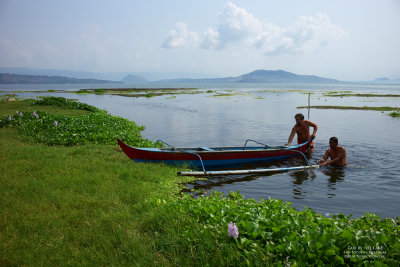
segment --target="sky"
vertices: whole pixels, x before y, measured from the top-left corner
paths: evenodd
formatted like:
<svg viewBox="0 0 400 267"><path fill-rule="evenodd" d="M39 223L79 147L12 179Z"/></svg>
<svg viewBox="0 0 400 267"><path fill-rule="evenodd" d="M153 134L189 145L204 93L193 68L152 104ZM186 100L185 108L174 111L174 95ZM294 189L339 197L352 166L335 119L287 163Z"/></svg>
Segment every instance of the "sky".
<svg viewBox="0 0 400 267"><path fill-rule="evenodd" d="M175 72L204 74L205 77L217 77L238 76L258 69L275 70L279 69L299 74L308 74L348 81L372 80L379 77L400 79L400 0L280 0L234 0L230 1L210 0L193 1L181 0L84 0L0 0L0 67L23 67L43 69L57 69L94 72Z"/></svg>

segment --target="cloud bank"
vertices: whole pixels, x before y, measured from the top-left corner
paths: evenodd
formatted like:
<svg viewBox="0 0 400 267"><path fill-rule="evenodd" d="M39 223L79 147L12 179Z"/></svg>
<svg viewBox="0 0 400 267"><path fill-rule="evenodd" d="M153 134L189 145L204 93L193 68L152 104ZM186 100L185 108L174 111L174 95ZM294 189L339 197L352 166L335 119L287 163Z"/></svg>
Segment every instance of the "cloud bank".
<svg viewBox="0 0 400 267"><path fill-rule="evenodd" d="M197 33L191 32L188 29L187 25L182 22L180 22L175 24L175 29L171 30L167 38L162 45L163 48L175 48L184 46L190 43L194 42L194 43L198 41L198 37Z"/></svg>
<svg viewBox="0 0 400 267"><path fill-rule="evenodd" d="M339 26L332 24L327 14L318 13L315 17L307 16L302 16L297 18L294 23L285 28L269 23L265 23L259 20L246 10L237 6L231 2L227 2L224 8L217 16L219 22L216 27L209 27L207 31L200 35L197 33L189 31L187 24L180 22L175 25L175 29L171 31L162 45L163 48L177 48L192 45L198 46L203 49L222 50L228 47L236 44L245 45L261 51L267 55L280 54L300 54L315 50L329 42L343 38L347 33Z"/></svg>

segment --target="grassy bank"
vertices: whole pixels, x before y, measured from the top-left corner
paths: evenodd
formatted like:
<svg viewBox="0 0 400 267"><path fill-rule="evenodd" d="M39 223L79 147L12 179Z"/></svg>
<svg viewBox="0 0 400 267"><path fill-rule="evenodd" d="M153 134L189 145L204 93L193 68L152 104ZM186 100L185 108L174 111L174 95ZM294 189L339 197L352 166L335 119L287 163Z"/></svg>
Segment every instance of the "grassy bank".
<svg viewBox="0 0 400 267"><path fill-rule="evenodd" d="M149 143L140 136L141 127L109 117L101 111L81 108L56 98L54 102L48 101L48 105L32 105L32 101L0 102L0 118L4 115L0 135L0 266L24 265L29 266L109 266L202 266L247 265L254 266L277 265L303 266L308 265L356 265L369 264L398 266L400 258L399 219L380 219L372 214L353 220L343 215L326 218L309 209L299 212L280 200L253 201L244 199L240 194L233 193L226 197L219 194L194 199L189 195L182 197L178 193L181 187L190 178L177 176L177 168L156 164L135 164L123 154L112 141L108 142L108 135L124 134L123 126L115 133L112 126L103 125L103 118L133 128L135 132L125 133L131 143L145 144ZM87 132L96 132L97 127L82 127L91 123L84 118L95 113L102 119L92 121L92 126L100 124L104 136L99 138L87 138ZM79 142L63 144L70 138L57 129L64 123ZM59 136L58 142L48 145L41 137L44 130L50 136ZM229 222L236 223L238 237L234 234L228 235ZM60 123L55 127L52 116L58 116ZM30 116L35 112L40 117ZM51 119L41 119L48 115Z"/></svg>
<svg viewBox="0 0 400 267"><path fill-rule="evenodd" d="M154 236L143 231L142 224L144 218L151 215L151 208L156 198L170 199L178 190L178 184L186 180L176 176L176 169L157 165L134 164L121 152L114 151L114 145L87 145L70 147L60 146L53 147L22 141L14 129L1 129L0 134L1 157L0 168L0 265L58 266L65 265L130 265L136 263L153 265L156 261L165 261L164 257L159 258L154 248Z"/></svg>
<svg viewBox="0 0 400 267"><path fill-rule="evenodd" d="M157 199L171 199L179 190L179 184L189 179L175 176L177 169L160 165L134 164L122 152L115 150L116 146L112 144L93 144L89 142L78 146L50 146L36 142L34 138L13 125L0 128L0 266L26 265L30 266L91 265L152 265L169 262L155 250L154 235L144 230L142 224L146 217L151 217ZM40 106L32 106L28 100L14 102L0 102L2 115L16 114L16 109L27 118L29 112L35 111L39 114L47 113L77 117L87 116L89 112L84 110L65 108L56 105Z"/></svg>

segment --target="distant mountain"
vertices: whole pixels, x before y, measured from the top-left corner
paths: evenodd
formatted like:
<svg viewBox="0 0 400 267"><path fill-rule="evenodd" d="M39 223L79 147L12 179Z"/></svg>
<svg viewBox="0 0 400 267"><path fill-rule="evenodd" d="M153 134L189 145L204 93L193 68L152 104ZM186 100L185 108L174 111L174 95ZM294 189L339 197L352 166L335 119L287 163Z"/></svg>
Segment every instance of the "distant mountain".
<svg viewBox="0 0 400 267"><path fill-rule="evenodd" d="M0 67L0 73L10 73L24 75L54 76L58 76L75 78L80 79L96 79L105 80L120 81L129 75L141 76L142 77L149 81L155 81L163 79L176 79L184 77L192 78L196 79L203 78L214 78L219 76L214 75L210 75L197 73L175 72L92 72L76 71L57 69L38 69L34 68L14 67Z"/></svg>
<svg viewBox="0 0 400 267"><path fill-rule="evenodd" d="M400 84L400 79L390 79L386 77L380 77L382 78L377 78L372 81L373 83L382 84Z"/></svg>
<svg viewBox="0 0 400 267"><path fill-rule="evenodd" d="M81 79L71 78L60 76L50 76L28 75L23 75L4 73L0 73L0 84L73 84L108 83L121 83L119 82L105 80L91 79Z"/></svg>
<svg viewBox="0 0 400 267"><path fill-rule="evenodd" d="M121 81L128 84L152 82L173 83L335 83L342 82L335 79L324 78L312 75L299 75L281 70L258 70L235 77L217 78L214 76L196 73L170 72L161 73L151 72L108 72L101 73L51 69L41 69L14 67L0 67L0 73L11 73L21 75L45 76L66 78L66 77L86 80L86 82L82 81L76 82L72 80L68 81L65 80L61 83L98 83L104 80L108 83L111 81ZM383 81L379 80L372 83L379 83L400 82L398 80ZM60 81L51 81L51 83L60 83ZM42 83L49 83L42 80Z"/></svg>
<svg viewBox="0 0 400 267"><path fill-rule="evenodd" d="M385 82L389 81L389 78L385 77L380 77L382 78L377 78L373 81L380 82Z"/></svg>
<svg viewBox="0 0 400 267"><path fill-rule="evenodd" d="M150 82L141 76L133 75L134 74L130 74L126 76L121 80L122 82L127 84L132 83L145 83Z"/></svg>
<svg viewBox="0 0 400 267"><path fill-rule="evenodd" d="M190 79L186 78L182 79L176 79L162 80L157 82L183 83L191 83L189 82L198 83L339 83L340 81L335 79L325 78L312 75L299 75L281 70L258 70L242 75L235 77L218 78L208 79Z"/></svg>

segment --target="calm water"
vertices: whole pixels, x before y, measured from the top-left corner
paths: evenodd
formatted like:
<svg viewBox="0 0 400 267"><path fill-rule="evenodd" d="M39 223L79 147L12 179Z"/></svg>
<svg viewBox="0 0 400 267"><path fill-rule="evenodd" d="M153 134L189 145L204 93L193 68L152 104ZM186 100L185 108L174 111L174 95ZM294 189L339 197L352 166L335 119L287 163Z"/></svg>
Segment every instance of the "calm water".
<svg viewBox="0 0 400 267"><path fill-rule="evenodd" d="M286 143L290 131L294 124L294 114L301 112L308 118L319 125L312 164L321 158L328 146L328 141L331 136L338 136L340 144L346 147L349 166L341 169L328 168L263 175L249 175L217 177L189 185L190 188L213 190L224 192L239 191L247 197L256 199L272 197L291 202L293 206L301 210L305 206L310 207L320 213L343 213L357 218L367 212L375 213L383 217L399 217L400 195L400 146L399 142L400 130L400 118L393 118L384 113L373 111L333 110L297 109L298 106L307 106L309 95L302 90L311 91L311 105L391 106L400 108L400 98L327 97L322 94L329 91L351 91L355 93L385 93L400 94L400 85L362 85L354 84L344 85L230 84L211 84L161 85L153 84L153 88L170 87L204 88L204 93L192 95L164 96L148 98L136 98L100 95L79 95L68 93L36 93L30 92L16 93L20 96L56 95L74 99L105 109L114 115L125 117L147 127L142 136L152 140L160 139L175 146L214 146L243 145L247 139L253 139L271 145L282 145ZM101 88L122 87L121 84L109 86L103 85L88 85L30 85L0 85L0 91L28 90L30 91L56 89L73 90L87 88ZM300 159L293 159L289 161L275 163L266 167L297 165L304 164ZM233 93L233 96L216 97L211 93L206 93L210 88L220 93ZM124 87L143 87L139 85L124 85Z"/></svg>

